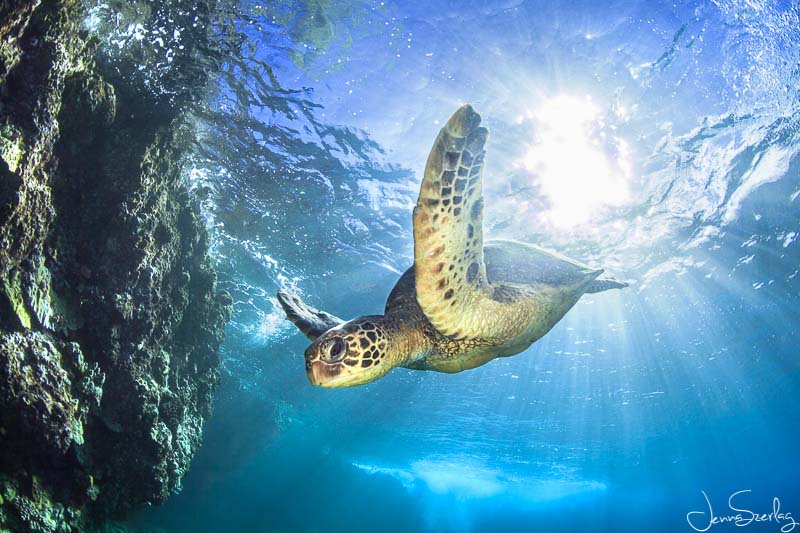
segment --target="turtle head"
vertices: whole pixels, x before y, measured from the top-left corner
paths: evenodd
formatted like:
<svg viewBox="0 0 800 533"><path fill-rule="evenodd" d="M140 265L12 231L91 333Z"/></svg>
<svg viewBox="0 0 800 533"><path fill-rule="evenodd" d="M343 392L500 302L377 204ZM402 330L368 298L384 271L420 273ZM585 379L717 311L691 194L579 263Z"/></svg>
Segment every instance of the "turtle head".
<svg viewBox="0 0 800 533"><path fill-rule="evenodd" d="M394 365L390 362L387 351L389 346L386 329L382 324L382 316L367 316L352 320L329 330L315 340L305 352L306 370L311 384L326 388L336 388L358 386L375 380L386 374Z"/></svg>

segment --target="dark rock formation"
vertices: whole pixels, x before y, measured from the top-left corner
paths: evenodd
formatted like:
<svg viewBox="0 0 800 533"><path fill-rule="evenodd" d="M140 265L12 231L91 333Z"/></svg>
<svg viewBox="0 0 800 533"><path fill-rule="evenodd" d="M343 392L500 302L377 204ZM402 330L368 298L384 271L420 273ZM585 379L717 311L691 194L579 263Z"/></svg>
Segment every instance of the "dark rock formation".
<svg viewBox="0 0 800 533"><path fill-rule="evenodd" d="M156 92L137 85L137 78L125 75L124 62L102 61L96 38L89 38L82 25L85 15L78 0L0 1L0 531L86 531L134 506L166 499L179 485L197 448L218 379L218 350L230 311L230 297L217 293L204 225L181 177L184 153L191 140L185 118L186 105L204 88L203 69L190 70L191 80L181 77L174 85L190 89ZM176 69L198 57L195 47L208 47L208 34L194 35L173 64ZM208 6L198 1L190 11L207 33Z"/></svg>

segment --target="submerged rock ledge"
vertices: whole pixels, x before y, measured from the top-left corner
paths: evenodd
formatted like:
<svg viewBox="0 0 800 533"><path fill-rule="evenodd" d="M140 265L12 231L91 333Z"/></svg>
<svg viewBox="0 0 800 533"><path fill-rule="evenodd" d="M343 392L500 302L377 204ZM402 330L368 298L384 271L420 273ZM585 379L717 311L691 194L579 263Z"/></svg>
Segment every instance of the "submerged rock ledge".
<svg viewBox="0 0 800 533"><path fill-rule="evenodd" d="M138 505L161 502L178 488L201 441L203 423L210 413L213 392L219 379L219 348L231 310L230 296L218 292L204 225L181 177L181 164L188 141L183 109L197 94L172 92L165 102L129 86L97 64L97 43L82 27L83 14L81 1L13 1L0 3L0 531L88 531ZM202 87L206 80L194 80L193 86Z"/></svg>

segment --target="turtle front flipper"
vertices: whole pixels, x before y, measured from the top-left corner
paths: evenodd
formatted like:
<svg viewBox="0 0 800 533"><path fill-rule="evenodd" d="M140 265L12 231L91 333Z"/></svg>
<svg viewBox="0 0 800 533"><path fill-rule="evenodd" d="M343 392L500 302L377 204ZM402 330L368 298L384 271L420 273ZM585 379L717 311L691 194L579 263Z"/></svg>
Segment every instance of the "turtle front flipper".
<svg viewBox="0 0 800 533"><path fill-rule="evenodd" d="M318 310L305 304L298 296L284 289L280 289L277 294L277 297L286 314L288 319L292 322L312 341L330 329L342 324L344 321L337 317L323 311Z"/></svg>
<svg viewBox="0 0 800 533"><path fill-rule="evenodd" d="M510 283L489 283L484 260L482 176L485 143L488 137L488 130L480 125L481 118L468 104L458 109L439 133L428 159L413 219L415 250L415 286L418 303L428 319L440 333L453 338L508 339L520 333L541 313L530 296L530 286Z"/></svg>

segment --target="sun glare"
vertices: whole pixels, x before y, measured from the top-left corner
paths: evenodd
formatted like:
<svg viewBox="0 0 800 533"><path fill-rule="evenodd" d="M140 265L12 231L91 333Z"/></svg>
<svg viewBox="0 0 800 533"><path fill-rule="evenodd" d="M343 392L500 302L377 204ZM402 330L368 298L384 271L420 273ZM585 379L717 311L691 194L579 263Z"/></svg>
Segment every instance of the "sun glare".
<svg viewBox="0 0 800 533"><path fill-rule="evenodd" d="M583 99L562 95L545 101L538 110L526 117L533 122L535 130L535 141L527 150L522 163L549 202L550 207L545 216L555 226L569 228L586 222L603 207L621 205L629 199L628 181L630 176L628 148L624 141L610 133L603 122L604 116L599 107L588 98Z"/></svg>

